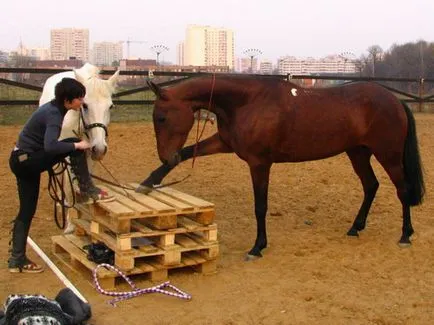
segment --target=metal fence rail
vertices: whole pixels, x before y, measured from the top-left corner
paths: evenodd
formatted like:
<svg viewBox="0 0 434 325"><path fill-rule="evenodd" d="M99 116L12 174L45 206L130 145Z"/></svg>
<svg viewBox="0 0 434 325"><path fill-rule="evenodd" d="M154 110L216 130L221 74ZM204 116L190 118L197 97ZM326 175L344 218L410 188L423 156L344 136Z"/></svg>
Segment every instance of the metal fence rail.
<svg viewBox="0 0 434 325"><path fill-rule="evenodd" d="M286 80L328 80L354 82L355 81L368 81L380 83L383 86L391 91L404 97L403 100L410 103L419 103L419 111L422 111L423 104L430 102L434 102L434 94L425 94L425 85L429 83L431 89L434 83L434 79L414 78L397 78L365 77L334 75L321 76L305 75L276 75L248 74L249 76L257 78L270 78ZM173 79L159 83L160 85L165 86L176 83L191 77L204 76L209 76L215 73L203 72L163 71L137 70L120 71L120 76L143 76L147 77L151 75L158 77L169 77ZM113 101L115 105L148 105L153 103L152 99L138 100L125 100L119 99L120 97L142 92L149 90L147 86L140 87L119 92L113 95ZM0 74L5 74L9 73L16 74L47 74L51 75L56 73L69 71L72 69L22 68L0 67ZM4 84L20 88L42 92L42 87L26 83L0 78L0 84ZM385 82L406 83L414 83L418 85L418 94L413 94L384 84ZM14 99L4 99L0 100L0 105L9 105L13 106L24 105L38 105L38 100L32 100L16 98ZM112 75L115 70L101 70L99 74L106 75ZM246 74L224 73L218 73L219 75L242 76L246 76Z"/></svg>

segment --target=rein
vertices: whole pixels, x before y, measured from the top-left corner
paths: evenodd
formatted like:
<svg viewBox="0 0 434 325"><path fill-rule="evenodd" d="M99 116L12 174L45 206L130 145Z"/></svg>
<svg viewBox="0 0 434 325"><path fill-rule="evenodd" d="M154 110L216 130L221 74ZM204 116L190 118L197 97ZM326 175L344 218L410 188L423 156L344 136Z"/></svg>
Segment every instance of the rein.
<svg viewBox="0 0 434 325"><path fill-rule="evenodd" d="M76 200L75 193L71 176L69 169L67 168L68 164L66 160L63 160L56 165L52 168L48 170L49 176L48 187L48 191L50 196L54 202L54 219L56 224L59 229L64 229L66 224L65 220L66 218L66 208L72 208L75 204ZM66 197L64 179L63 174L66 170L68 180L72 195L72 205L68 205L66 202ZM61 215L61 219L59 221L58 213L56 207L57 203L61 207L62 211ZM59 181L59 176L61 178Z"/></svg>
<svg viewBox="0 0 434 325"><path fill-rule="evenodd" d="M192 169L194 166L195 160L197 156L197 152L198 144L204 132L206 125L207 121L208 123L210 113L212 112L211 107L214 89L215 87L215 83L216 77L214 73L213 72L212 79L211 90L210 95L207 112L207 115L201 131L199 135L200 114L201 110L199 109L198 119L196 133L196 138L195 143L192 160Z"/></svg>

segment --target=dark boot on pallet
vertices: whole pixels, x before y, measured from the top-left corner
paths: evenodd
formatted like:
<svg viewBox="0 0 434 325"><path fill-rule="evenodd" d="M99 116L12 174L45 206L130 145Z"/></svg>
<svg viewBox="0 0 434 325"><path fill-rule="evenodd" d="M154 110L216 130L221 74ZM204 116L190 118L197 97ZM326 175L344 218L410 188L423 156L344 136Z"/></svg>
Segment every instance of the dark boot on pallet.
<svg viewBox="0 0 434 325"><path fill-rule="evenodd" d="M83 152L75 152L76 154L70 156L71 169L78 181L79 186L81 203L89 203L97 201L102 202L106 202L113 201L115 197L95 186L92 180L89 172L87 163L86 156Z"/></svg>
<svg viewBox="0 0 434 325"><path fill-rule="evenodd" d="M27 237L29 232L30 224L26 224L19 220L15 220L12 232L11 246L10 252L11 254L8 263L9 272L14 273L39 273L44 271L43 267L29 260L26 256L26 251Z"/></svg>

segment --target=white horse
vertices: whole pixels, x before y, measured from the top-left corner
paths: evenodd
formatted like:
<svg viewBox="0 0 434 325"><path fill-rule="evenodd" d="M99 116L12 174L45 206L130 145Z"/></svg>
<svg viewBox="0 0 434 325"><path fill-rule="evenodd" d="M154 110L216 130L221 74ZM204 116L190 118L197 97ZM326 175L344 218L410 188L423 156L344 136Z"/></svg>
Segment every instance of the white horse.
<svg viewBox="0 0 434 325"><path fill-rule="evenodd" d="M43 89L39 102L40 106L54 99L55 95L55 88L56 84L66 77L73 78L81 82L86 87L86 94L84 98L84 103L80 113L71 109L65 115L59 139L62 139L86 135L91 146L90 155L88 155L88 165L90 170L92 165L91 160L101 160L107 152L108 146L106 140L107 134L107 130L110 120L110 109L113 105L112 100L112 95L115 90L117 81L119 74L119 68L108 80L100 79L99 74L99 70L96 66L86 63L83 67L69 71L56 74L48 78L45 83ZM73 228L68 219L68 225L65 232L71 232ZM65 189L70 189L67 185Z"/></svg>
<svg viewBox="0 0 434 325"><path fill-rule="evenodd" d="M79 112L70 109L64 117L60 138L61 139L80 136L85 132L91 145L91 158L94 160L101 160L107 151L107 144L106 140L107 132L107 127L110 121L110 109L113 105L111 96L114 92L120 71L118 70L107 80L99 79L99 70L96 66L86 63L82 68L56 74L48 78L45 83L43 89L39 102L40 106L50 101L55 97L54 92L56 84L66 77L73 78L81 82L86 87L86 93L83 107L81 110L82 119Z"/></svg>

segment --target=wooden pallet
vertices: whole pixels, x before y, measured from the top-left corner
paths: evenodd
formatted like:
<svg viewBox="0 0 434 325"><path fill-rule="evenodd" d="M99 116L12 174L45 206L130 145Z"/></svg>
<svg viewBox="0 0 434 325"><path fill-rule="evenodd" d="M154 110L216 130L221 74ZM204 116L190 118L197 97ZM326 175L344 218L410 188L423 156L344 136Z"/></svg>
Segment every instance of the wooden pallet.
<svg viewBox="0 0 434 325"><path fill-rule="evenodd" d="M168 187L153 190L147 195L113 186L99 186L114 196L115 200L111 202L98 202L94 204L76 204L76 208L80 217L85 217L103 225L115 233L120 234L133 232L138 222L154 229L166 229L177 228L179 216L183 216L203 225L209 225L213 223L215 215L214 204L193 196L184 193L172 188ZM137 187L137 184L129 184L129 186Z"/></svg>
<svg viewBox="0 0 434 325"><path fill-rule="evenodd" d="M138 226L139 231L123 234L116 234L104 226L94 221L80 218L72 220L79 230L79 234L86 233L93 242L102 242L115 253L115 265L124 271L132 270L138 263L152 261L156 261L163 266L177 265L181 262L183 254L190 252L195 252L207 260L212 260L217 258L219 253L219 247L217 239L217 232L216 225L204 226L196 223L197 227L193 227L191 220L185 224L180 222L179 227L165 231L159 230L153 230L140 224Z"/></svg>
<svg viewBox="0 0 434 325"><path fill-rule="evenodd" d="M188 268L193 267L195 271L204 274L215 273L217 264L216 259L207 259L201 255L199 251L186 251L181 253L181 259L179 263L174 265L164 265L155 260L148 258L142 259L138 259L133 269L123 272L129 276L144 276L153 281L163 281L167 279L169 270ZM87 252L82 248L91 242L90 236L62 235L52 237L53 247L54 254L65 264L89 278L97 265L93 262L87 259ZM100 268L98 272L98 279L100 284L106 289L110 290L116 288L116 279L121 277L118 273L107 269Z"/></svg>

